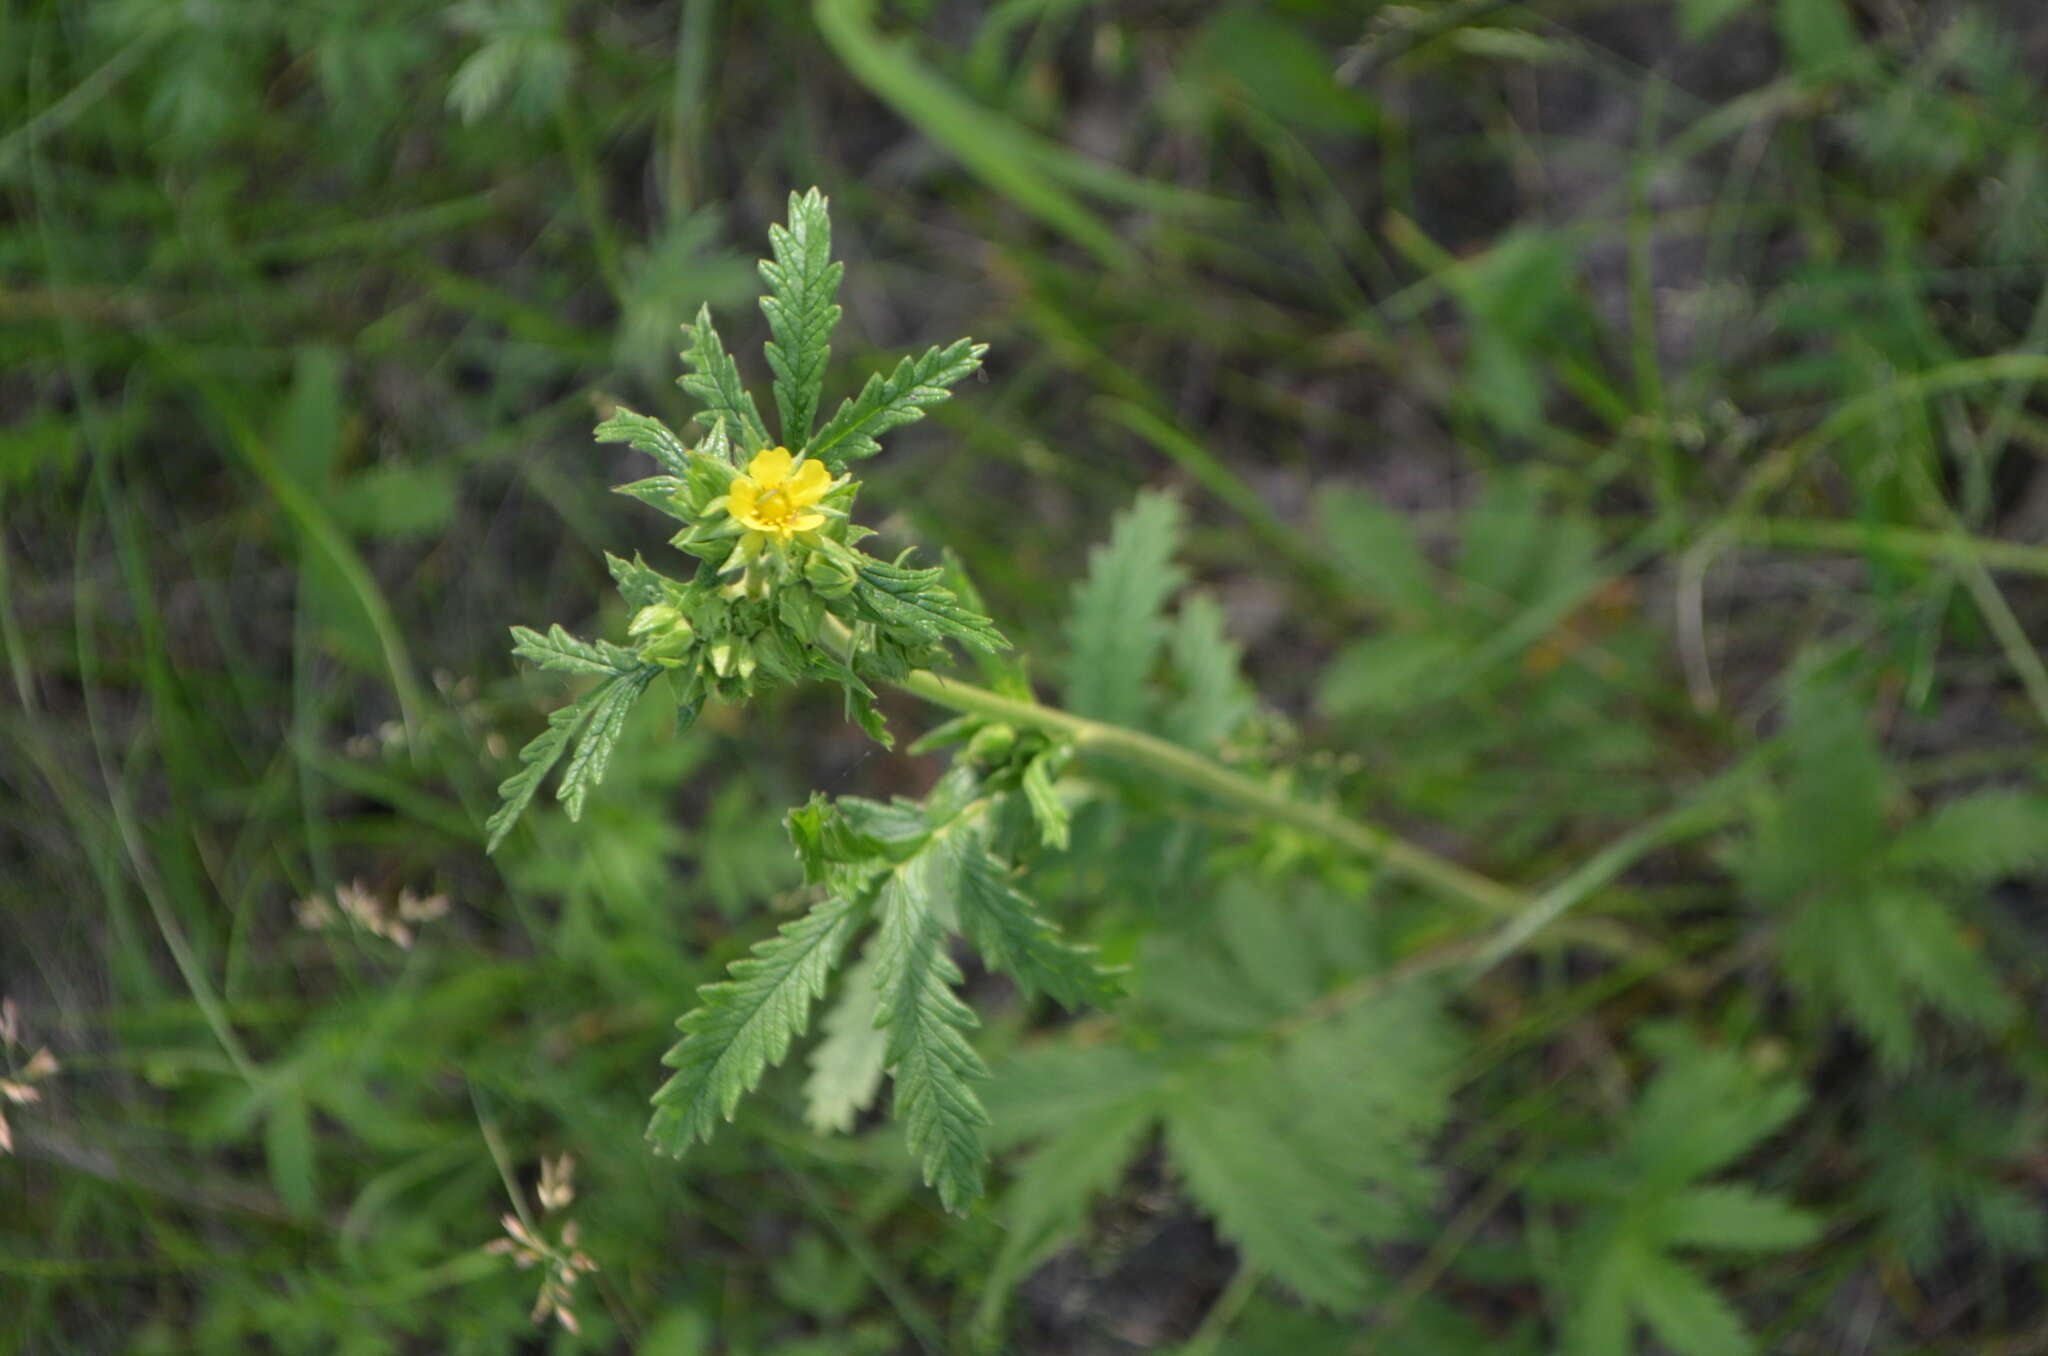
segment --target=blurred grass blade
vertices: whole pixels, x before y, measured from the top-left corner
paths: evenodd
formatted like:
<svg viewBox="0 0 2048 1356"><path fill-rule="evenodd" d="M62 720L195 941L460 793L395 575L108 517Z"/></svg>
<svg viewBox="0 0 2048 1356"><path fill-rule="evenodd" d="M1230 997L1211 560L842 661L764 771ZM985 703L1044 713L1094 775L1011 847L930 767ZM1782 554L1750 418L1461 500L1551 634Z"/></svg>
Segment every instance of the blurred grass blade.
<svg viewBox="0 0 2048 1356"><path fill-rule="evenodd" d="M1112 267L1124 271L1137 267L1138 253L1113 229L1069 191L1069 187L1129 205L1164 211L1223 208L1228 204L1134 176L1051 143L970 100L928 70L913 54L908 39L886 37L874 26L872 0L815 0L814 13L821 33L855 77L915 127L954 154L976 177Z"/></svg>

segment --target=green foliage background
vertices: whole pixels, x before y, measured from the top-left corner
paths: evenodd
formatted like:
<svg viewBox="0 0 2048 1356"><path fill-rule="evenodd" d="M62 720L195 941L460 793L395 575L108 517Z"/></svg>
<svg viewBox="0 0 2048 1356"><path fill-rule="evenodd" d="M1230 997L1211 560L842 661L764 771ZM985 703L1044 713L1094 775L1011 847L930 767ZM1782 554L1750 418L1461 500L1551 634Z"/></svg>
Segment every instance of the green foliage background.
<svg viewBox="0 0 2048 1356"><path fill-rule="evenodd" d="M12 0L0 12L0 981L19 1009L0 1180L0 1343L21 1352L1467 1352L2022 1352L2047 1332L2046 1044L2048 535L2048 20L2022 0L1645 0L1641 3L748 3ZM877 749L826 685L708 706L682 735L657 701L637 707L577 825L545 799L486 857L495 790L565 690L504 654L513 622L623 639L605 553L675 565L659 516L608 488L649 468L587 430L625 405L678 427L736 392L673 383L685 323L710 306L756 395L800 425L958 333L990 344L984 370L863 464L862 522L971 578L1041 694L1398 833L1504 885L1447 894L1302 826L1259 821L1132 767L1022 745L1014 810L945 867L1000 908L1099 949L1125 992L1038 996L909 926L915 883L883 890L900 931L834 981L812 1034L713 1139L673 1161L642 1139L676 1016L816 899L781 821L817 789L876 829L897 796L946 798L943 755ZM985 1109L986 1196L934 1191L879 1103L881 982L911 964L967 1000L942 1033ZM759 357L755 259L794 187L830 194L844 315L819 409ZM487 1248L510 1210L588 1253L570 1330L528 1317L540 1277ZM568 1153L575 1200L543 1209L539 1163ZM909 737L944 715L888 692L882 710ZM1015 695L1020 671L986 658L962 669Z"/></svg>

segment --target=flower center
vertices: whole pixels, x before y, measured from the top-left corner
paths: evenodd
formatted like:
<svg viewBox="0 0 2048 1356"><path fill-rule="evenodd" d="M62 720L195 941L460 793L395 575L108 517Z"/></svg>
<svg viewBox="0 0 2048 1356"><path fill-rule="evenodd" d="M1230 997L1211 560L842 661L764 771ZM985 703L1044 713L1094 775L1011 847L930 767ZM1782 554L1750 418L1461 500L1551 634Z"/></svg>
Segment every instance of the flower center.
<svg viewBox="0 0 2048 1356"><path fill-rule="evenodd" d="M761 495L756 501L754 515L763 522L773 525L780 525L788 521L798 511L783 488L778 488Z"/></svg>

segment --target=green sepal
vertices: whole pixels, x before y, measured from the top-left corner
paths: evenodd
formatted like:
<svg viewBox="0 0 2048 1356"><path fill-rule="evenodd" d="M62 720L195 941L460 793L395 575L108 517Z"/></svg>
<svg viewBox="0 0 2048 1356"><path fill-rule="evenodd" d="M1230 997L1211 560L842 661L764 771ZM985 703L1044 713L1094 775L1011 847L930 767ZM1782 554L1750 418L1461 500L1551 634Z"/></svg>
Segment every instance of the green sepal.
<svg viewBox="0 0 2048 1356"><path fill-rule="evenodd" d="M984 718L976 715L961 715L945 722L914 741L905 751L913 755L922 755L965 744L984 723Z"/></svg>

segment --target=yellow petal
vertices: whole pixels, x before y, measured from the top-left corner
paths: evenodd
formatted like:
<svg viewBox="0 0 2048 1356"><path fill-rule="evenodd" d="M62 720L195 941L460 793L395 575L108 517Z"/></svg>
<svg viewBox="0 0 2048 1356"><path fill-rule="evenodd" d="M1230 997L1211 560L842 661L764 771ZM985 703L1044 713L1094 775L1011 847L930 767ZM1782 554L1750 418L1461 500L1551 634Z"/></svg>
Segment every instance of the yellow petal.
<svg viewBox="0 0 2048 1356"><path fill-rule="evenodd" d="M829 472L819 460L807 459L799 466L787 492L789 497L796 506L807 506L816 502L823 497L830 487L832 478Z"/></svg>
<svg viewBox="0 0 2048 1356"><path fill-rule="evenodd" d="M779 487L788 478L793 458L786 448L778 446L759 452L752 460L747 471L747 476L753 480L761 490L771 491Z"/></svg>
<svg viewBox="0 0 2048 1356"><path fill-rule="evenodd" d="M793 516L788 522L789 532L804 532L814 530L824 524L826 520L825 515L817 513L804 513Z"/></svg>
<svg viewBox="0 0 2048 1356"><path fill-rule="evenodd" d="M754 517L759 489L752 480L742 477L734 480L727 496L727 509L731 516L743 522L749 522Z"/></svg>

